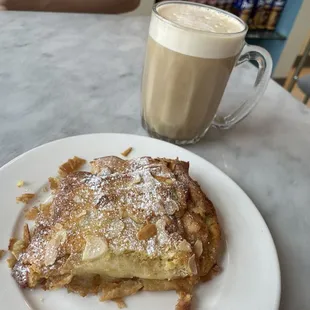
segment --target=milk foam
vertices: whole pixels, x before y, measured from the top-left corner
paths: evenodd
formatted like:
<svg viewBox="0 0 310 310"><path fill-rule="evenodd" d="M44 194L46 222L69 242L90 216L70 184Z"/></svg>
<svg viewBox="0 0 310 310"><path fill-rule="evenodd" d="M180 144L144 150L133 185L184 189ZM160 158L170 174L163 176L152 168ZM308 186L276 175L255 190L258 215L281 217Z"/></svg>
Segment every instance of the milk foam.
<svg viewBox="0 0 310 310"><path fill-rule="evenodd" d="M226 14L211 8L192 4L180 3L178 4L164 4L158 6L157 11L160 16L173 23L166 22L154 14L153 14L150 26L150 36L158 43L169 49L186 55L204 58L209 58L213 59L226 58L237 55L243 47L245 34L244 29L244 25L236 19Z"/></svg>

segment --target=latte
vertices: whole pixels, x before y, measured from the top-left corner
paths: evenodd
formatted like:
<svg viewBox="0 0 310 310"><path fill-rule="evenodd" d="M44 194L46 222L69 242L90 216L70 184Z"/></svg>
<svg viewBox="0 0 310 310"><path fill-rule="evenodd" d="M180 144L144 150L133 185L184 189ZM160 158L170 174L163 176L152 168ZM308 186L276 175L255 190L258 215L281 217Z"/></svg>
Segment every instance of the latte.
<svg viewBox="0 0 310 310"><path fill-rule="evenodd" d="M142 86L142 116L144 125L151 134L175 141L186 141L193 140L203 135L210 125L216 113L233 67L244 45L245 27L239 20L224 12L206 6L184 3L167 3L157 6L156 13L152 17L149 34Z"/></svg>

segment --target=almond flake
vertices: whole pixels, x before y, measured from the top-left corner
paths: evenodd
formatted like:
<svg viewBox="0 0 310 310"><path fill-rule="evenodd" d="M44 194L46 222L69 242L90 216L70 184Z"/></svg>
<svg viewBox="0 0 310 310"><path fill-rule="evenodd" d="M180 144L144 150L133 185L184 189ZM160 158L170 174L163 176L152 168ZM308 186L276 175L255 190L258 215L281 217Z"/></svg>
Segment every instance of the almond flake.
<svg viewBox="0 0 310 310"><path fill-rule="evenodd" d="M7 259L7 261L8 267L12 269L15 265L17 261L17 260L13 255Z"/></svg>
<svg viewBox="0 0 310 310"><path fill-rule="evenodd" d="M191 271L193 275L197 275L198 271L197 272L197 267L195 258L195 254L194 254L189 258L188 262L188 266Z"/></svg>
<svg viewBox="0 0 310 310"><path fill-rule="evenodd" d="M59 166L58 172L61 177L65 177L69 174L81 168L86 162L86 160L78 157L76 156L72 157L74 158L68 159L68 161Z"/></svg>
<svg viewBox="0 0 310 310"><path fill-rule="evenodd" d="M142 179L140 175L141 174L135 174L132 181L133 184L137 184L141 183Z"/></svg>
<svg viewBox="0 0 310 310"><path fill-rule="evenodd" d="M152 224L147 224L141 228L137 235L138 239L141 240L145 240L149 239L157 234L157 230L156 225Z"/></svg>
<svg viewBox="0 0 310 310"><path fill-rule="evenodd" d="M46 249L44 263L47 266L53 265L57 258L58 253L58 249L60 245L64 243L67 237L67 235L66 231L62 230L63 231L58 231L52 239L48 241L47 246L46 244Z"/></svg>
<svg viewBox="0 0 310 310"><path fill-rule="evenodd" d="M23 193L25 194L20 195L22 196L16 197L16 202L19 203L23 203L28 204L30 201L31 200L35 197L35 194L33 193Z"/></svg>
<svg viewBox="0 0 310 310"><path fill-rule="evenodd" d="M26 220L35 220L37 217L39 213L39 210L37 206L35 206L33 207L28 210L26 210L25 215Z"/></svg>
<svg viewBox="0 0 310 310"><path fill-rule="evenodd" d="M184 239L179 243L179 244L177 248L178 248L179 251L186 252L192 252L192 249L190 244Z"/></svg>
<svg viewBox="0 0 310 310"><path fill-rule="evenodd" d="M179 207L177 203L173 200L168 200L170 201L165 202L165 208L166 212L168 215L172 215L177 211L179 210Z"/></svg>
<svg viewBox="0 0 310 310"><path fill-rule="evenodd" d="M201 241L202 240L197 239L194 245L194 251L196 255L198 258L202 255L203 251L203 245Z"/></svg>
<svg viewBox="0 0 310 310"><path fill-rule="evenodd" d="M86 244L82 257L83 262L84 261L97 259L98 258L108 251L108 245L106 241L103 237L100 238L96 236L88 236L84 237Z"/></svg>

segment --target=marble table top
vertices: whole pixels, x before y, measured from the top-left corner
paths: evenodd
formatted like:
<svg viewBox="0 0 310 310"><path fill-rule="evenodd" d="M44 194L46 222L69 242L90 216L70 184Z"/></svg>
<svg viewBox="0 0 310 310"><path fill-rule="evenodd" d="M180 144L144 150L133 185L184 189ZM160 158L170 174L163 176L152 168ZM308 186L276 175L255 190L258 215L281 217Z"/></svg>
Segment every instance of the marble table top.
<svg viewBox="0 0 310 310"><path fill-rule="evenodd" d="M53 140L74 135L99 132L121 132L142 135L146 134L140 125L139 104L139 92L145 43L149 18L116 16L11 12L2 12L0 16L0 89L1 106L0 113L0 166L22 153L34 147ZM282 297L280 310L310 310L310 150L310 111L274 82L270 81L267 91L252 114L245 120L229 131L210 130L200 143L186 148L210 161L237 182L254 202L268 224L278 250L282 276ZM247 66L239 69L232 82L231 93L226 101L230 104L241 100L247 93L241 94L249 88L239 86L254 80L255 71Z"/></svg>

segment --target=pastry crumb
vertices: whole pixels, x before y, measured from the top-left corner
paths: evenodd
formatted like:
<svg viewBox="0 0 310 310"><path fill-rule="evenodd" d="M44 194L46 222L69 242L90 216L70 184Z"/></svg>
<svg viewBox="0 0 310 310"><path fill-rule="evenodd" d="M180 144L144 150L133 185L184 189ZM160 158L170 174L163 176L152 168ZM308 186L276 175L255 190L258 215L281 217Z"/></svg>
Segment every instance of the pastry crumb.
<svg viewBox="0 0 310 310"><path fill-rule="evenodd" d="M25 218L26 220L30 220L31 221L36 219L39 212L39 210L37 206L35 206L31 208L25 212Z"/></svg>
<svg viewBox="0 0 310 310"><path fill-rule="evenodd" d="M175 309L178 310L190 310L191 308L192 299L192 295L185 292L178 292L179 296L179 299Z"/></svg>
<svg viewBox="0 0 310 310"><path fill-rule="evenodd" d="M15 265L17 261L16 258L12 255L11 257L7 259L7 263L9 268L12 269Z"/></svg>
<svg viewBox="0 0 310 310"><path fill-rule="evenodd" d="M6 251L4 250L0 250L0 261L4 256Z"/></svg>
<svg viewBox="0 0 310 310"><path fill-rule="evenodd" d="M48 203L40 204L39 211L39 212L43 212L42 213L45 217L50 215L50 208L52 204L52 202L50 202Z"/></svg>
<svg viewBox="0 0 310 310"><path fill-rule="evenodd" d="M82 167L86 162L86 160L78 157L76 156L73 157L66 162L59 166L58 172L61 177L64 177L73 172L76 171Z"/></svg>
<svg viewBox="0 0 310 310"><path fill-rule="evenodd" d="M22 196L16 197L16 202L19 203L23 203L28 204L30 201L31 200L35 197L35 194L33 193L23 193L25 194L20 195Z"/></svg>
<svg viewBox="0 0 310 310"><path fill-rule="evenodd" d="M126 304L122 298L117 298L112 301L116 302L117 305L119 309L122 309L127 308Z"/></svg>
<svg viewBox="0 0 310 310"><path fill-rule="evenodd" d="M50 177L48 179L51 191L52 190L57 190L59 185L59 180L58 178Z"/></svg>
<svg viewBox="0 0 310 310"><path fill-rule="evenodd" d="M10 238L8 248L9 251L12 251L13 249L14 244L18 241L17 240L16 238Z"/></svg>
<svg viewBox="0 0 310 310"><path fill-rule="evenodd" d="M44 303L44 298L42 296L40 299L41 304L42 303Z"/></svg>
<svg viewBox="0 0 310 310"><path fill-rule="evenodd" d="M24 225L23 234L23 240L26 246L28 246L29 245L31 241L31 237L29 228L28 224L26 224Z"/></svg>
<svg viewBox="0 0 310 310"><path fill-rule="evenodd" d="M131 147L128 148L120 154L123 156L126 157L132 152L133 148Z"/></svg>
<svg viewBox="0 0 310 310"><path fill-rule="evenodd" d="M24 181L23 180L19 180L17 183L17 187L23 187L24 185Z"/></svg>

